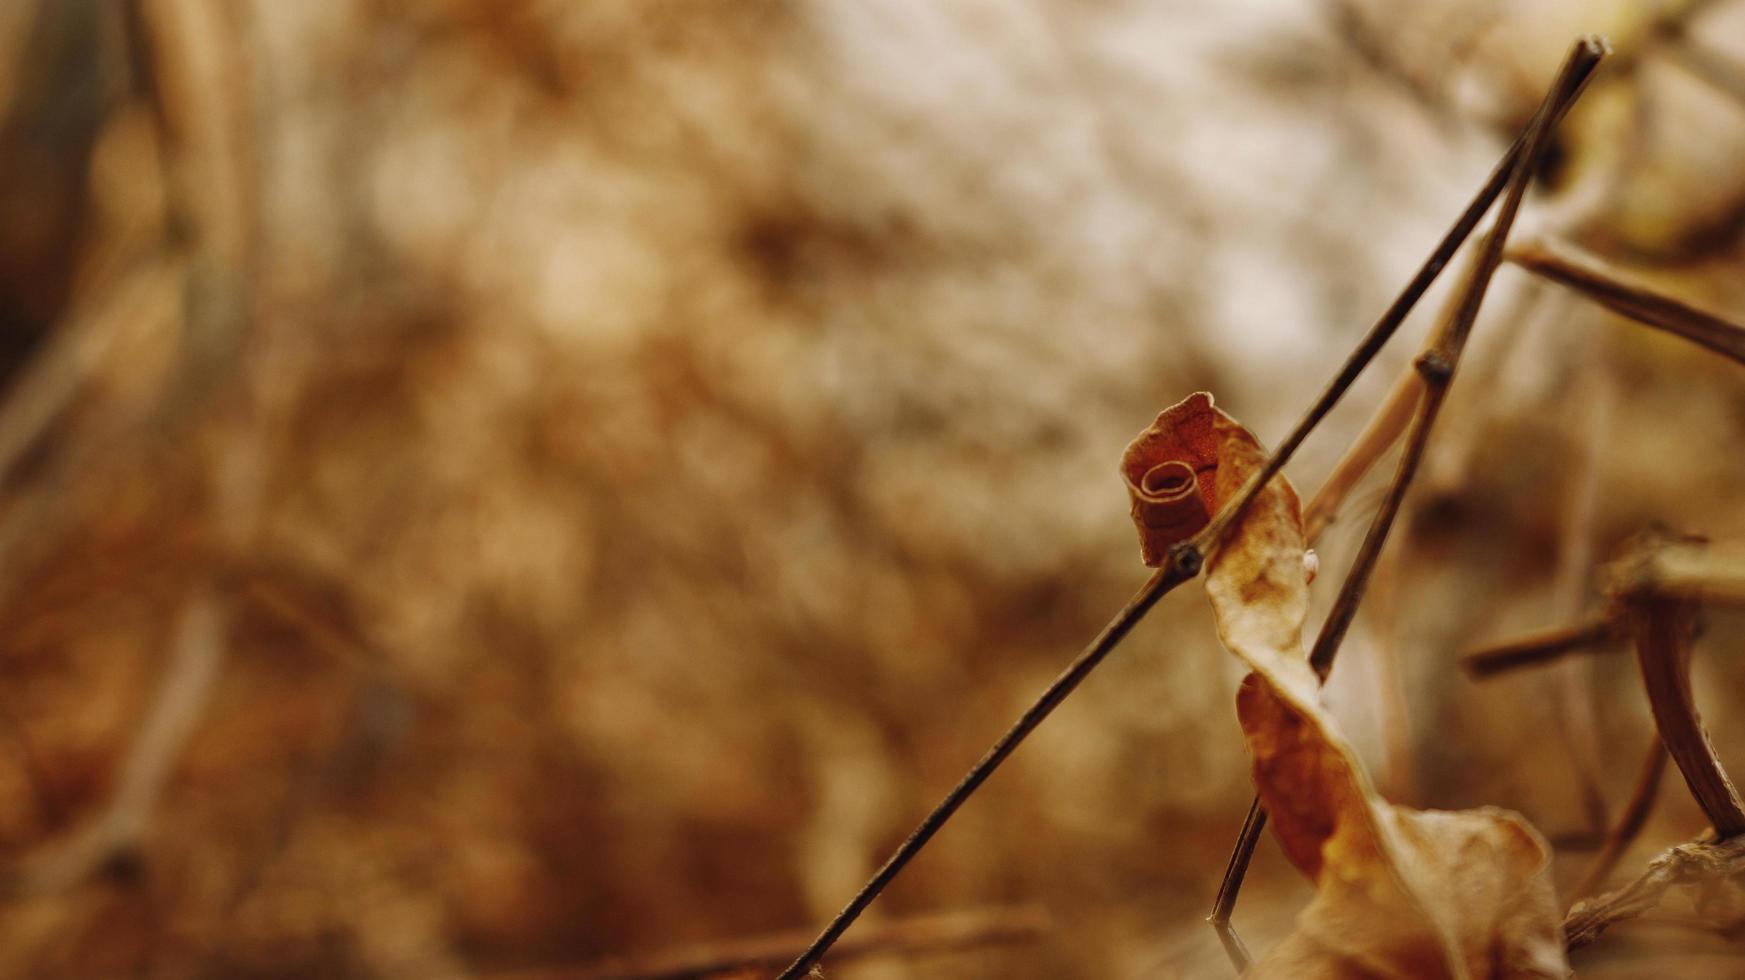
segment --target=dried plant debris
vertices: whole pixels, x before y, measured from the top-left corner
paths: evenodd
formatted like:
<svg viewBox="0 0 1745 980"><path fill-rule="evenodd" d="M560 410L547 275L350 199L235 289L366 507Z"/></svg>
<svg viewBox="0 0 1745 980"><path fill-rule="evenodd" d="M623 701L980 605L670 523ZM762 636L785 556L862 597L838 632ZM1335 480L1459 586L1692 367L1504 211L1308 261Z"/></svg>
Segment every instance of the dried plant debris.
<svg viewBox="0 0 1745 980"><path fill-rule="evenodd" d="M1295 492L1281 475L1265 489L1208 564L1206 584L1224 645L1253 669L1238 694L1238 713L1253 757L1255 781L1281 844L1292 863L1316 882L1317 893L1292 934L1252 967L1249 976L1556 977L1567 975L1557 907L1547 869L1548 848L1535 830L1513 813L1488 808L1456 812L1421 811L1392 805L1378 797L1354 752L1318 700L1318 682L1303 653L1302 630L1309 605L1301 511ZM1210 395L1197 394L1169 411L1129 449L1126 473L1147 472L1173 461L1211 475L1210 510L1238 490L1264 461L1264 453L1249 430L1213 406ZM1135 492L1135 516L1148 559L1158 546L1140 513L1141 495ZM1159 447L1171 447L1175 455L1154 455Z"/></svg>
<svg viewBox="0 0 1745 980"><path fill-rule="evenodd" d="M1699 885L1698 909L1712 906L1729 905L1736 908L1741 876L1745 876L1745 836L1723 841L1699 840L1675 846L1653 860L1643 875L1623 888L1577 904L1570 912L1564 924L1570 949L1577 949L1592 943L1611 925L1643 915L1657 906L1667 891L1678 886Z"/></svg>

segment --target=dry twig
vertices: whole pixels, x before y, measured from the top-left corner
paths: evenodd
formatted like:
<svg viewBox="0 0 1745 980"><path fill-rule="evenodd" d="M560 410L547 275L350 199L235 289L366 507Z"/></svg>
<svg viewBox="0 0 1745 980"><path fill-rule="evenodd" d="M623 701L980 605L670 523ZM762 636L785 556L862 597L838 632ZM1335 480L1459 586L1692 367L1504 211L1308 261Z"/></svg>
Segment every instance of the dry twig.
<svg viewBox="0 0 1745 980"><path fill-rule="evenodd" d="M1520 668L1545 664L1576 652L1595 652L1623 636L1623 626L1616 616L1609 611L1574 626L1553 628L1462 652L1459 659L1461 667L1473 680L1482 680Z"/></svg>
<svg viewBox="0 0 1745 980"><path fill-rule="evenodd" d="M1493 230L1483 240L1475 265L1453 302L1454 313L1439 327L1428 348L1414 363L1424 383L1396 472L1310 654L1310 664L1321 678L1326 678L1365 593L1377 561L1423 457L1430 436L1490 282L1501 261L1504 244L1553 125L1577 97L1606 50L1602 42L1589 38L1577 43L1522 139L1523 151L1514 164ZM1254 845L1267 819L1257 800L1252 805L1209 918L1239 971L1247 966L1246 952L1228 924Z"/></svg>
<svg viewBox="0 0 1745 980"><path fill-rule="evenodd" d="M1347 449L1304 510L1305 539L1311 543L1317 541L1328 526L1336 522L1345 501L1355 487L1398 439L1410 422L1423 388L1422 378L1414 366L1407 365L1353 444Z"/></svg>
<svg viewBox="0 0 1745 980"><path fill-rule="evenodd" d="M1657 733L1647 752L1632 795L1617 820L1608 832L1601 850L1581 882L1572 890L1571 899L1577 901L1594 892L1612 872L1624 852L1640 832L1652 810L1665 771L1668 755Z"/></svg>
<svg viewBox="0 0 1745 980"><path fill-rule="evenodd" d="M1508 260L1546 279L1572 289L1619 314L1647 326L1679 336L1745 365L1745 327L1718 315L1700 309L1632 279L1604 265L1601 261L1566 244L1541 240L1509 251Z"/></svg>
<svg viewBox="0 0 1745 980"><path fill-rule="evenodd" d="M1688 601L1654 597L1638 599L1632 616L1640 667L1660 738L1719 837L1726 839L1745 832L1745 808L1719 760L1696 709L1690 686L1690 643L1695 607Z"/></svg>
<svg viewBox="0 0 1745 980"><path fill-rule="evenodd" d="M1393 303L1367 333L1299 423L1237 495L1192 538L1177 545L1160 569L926 818L804 952L780 974L780 980L796 980L816 964L861 913L1005 759L1113 649L1164 594L1199 573L1204 556L1213 550L1341 397L1404 320L1512 177L1532 172L1521 161L1534 159L1536 134L1565 111L1605 52L1604 42L1588 38L1579 43L1546 105L1545 121L1531 126L1510 148L1482 188ZM1524 176L1510 192L1514 203L1504 205L1511 219L1524 186ZM1498 246L1490 268L1501 255Z"/></svg>

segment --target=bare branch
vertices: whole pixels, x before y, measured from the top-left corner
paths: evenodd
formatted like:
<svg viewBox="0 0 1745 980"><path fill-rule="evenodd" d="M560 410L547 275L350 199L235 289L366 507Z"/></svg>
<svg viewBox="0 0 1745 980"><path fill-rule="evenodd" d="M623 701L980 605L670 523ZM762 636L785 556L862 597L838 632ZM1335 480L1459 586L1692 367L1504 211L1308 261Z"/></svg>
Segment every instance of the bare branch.
<svg viewBox="0 0 1745 980"><path fill-rule="evenodd" d="M1619 859L1640 832L1652 810L1666 767L1668 755L1657 733L1647 751L1634 791L1618 819L1609 831L1599 854L1581 882L1572 891L1571 900L1579 900L1593 893L1614 870Z"/></svg>
<svg viewBox="0 0 1745 980"><path fill-rule="evenodd" d="M1161 566L1118 614L1001 737L921 823L822 932L779 976L784 980L801 977L824 955L871 902L879 895L974 792L1077 686L1105 659L1162 596L1200 572L1199 554L1190 548L1179 551Z"/></svg>
<svg viewBox="0 0 1745 980"><path fill-rule="evenodd" d="M1414 366L1407 365L1353 444L1345 452L1304 510L1305 539L1312 543L1336 520L1348 495L1404 432L1411 419L1423 388L1422 379Z"/></svg>
<svg viewBox="0 0 1745 980"><path fill-rule="evenodd" d="M1377 353L1386 344L1499 196L1524 153L1537 116L1521 133L1490 174L1486 182L1398 296L1364 336L1318 398L1262 468L1235 498L1234 504L1215 517L1194 540L1203 554L1208 552L1294 454L1306 437L1336 404ZM1549 125L1555 125L1575 101L1598 64L1609 52L1609 47L1599 38L1583 37L1566 63L1568 88L1555 85L1548 101L1550 113Z"/></svg>
<svg viewBox="0 0 1745 980"><path fill-rule="evenodd" d="M1721 839L1745 833L1745 808L1716 754L1696 709L1690 686L1689 657L1695 607L1692 602L1659 598L1635 599L1632 618L1640 667L1659 735L1694 796Z"/></svg>
<svg viewBox="0 0 1745 980"><path fill-rule="evenodd" d="M1596 652L1623 636L1623 626L1613 614L1608 612L1580 624L1537 632L1506 641L1468 650L1460 655L1460 666L1473 679L1482 680L1520 668L1545 664L1576 652Z"/></svg>
<svg viewBox="0 0 1745 980"><path fill-rule="evenodd" d="M1451 351L1445 338L1436 355L1452 365L1501 255L1501 240L1512 222L1548 130L1574 100L1608 50L1603 40L1585 36L1576 44L1535 119L1407 287L1372 328L1294 430L1244 488L1194 537L1177 545L1161 568L924 820L803 953L780 974L780 980L796 980L816 964L863 911L1008 756L1082 682L1165 593L1199 573L1203 560L1235 524L1394 332L1507 183L1507 193L1496 223L1501 233L1481 254L1479 275L1468 285Z"/></svg>
<svg viewBox="0 0 1745 980"><path fill-rule="evenodd" d="M1574 290L1606 308L1642 324L1681 337L1745 365L1745 326L1698 308L1634 280L1605 265L1602 261L1567 244L1540 240L1509 251L1508 260L1535 274Z"/></svg>
<svg viewBox="0 0 1745 980"><path fill-rule="evenodd" d="M178 264L154 257L75 309L15 383L0 412L0 474L7 474L84 388L92 374L114 346L131 333L158 329L163 312L174 309L181 271Z"/></svg>
<svg viewBox="0 0 1745 980"><path fill-rule="evenodd" d="M1592 70L1608 51L1604 43L1590 37L1576 43L1521 140L1522 152L1511 171L1494 226L1480 244L1473 267L1451 301L1450 310L1413 366L1423 380L1402 454L1388 488L1311 651L1309 664L1323 680L1327 676L1367 589L1372 574L1426 450L1430 436L1491 281L1502 260L1503 248L1529 183L1548 143L1549 131L1582 90ZM1223 936L1254 847L1266 821L1256 798L1234 849L1209 920ZM1247 966L1236 954L1240 941L1226 944L1239 971ZM1215 533L1212 526L1201 534Z"/></svg>

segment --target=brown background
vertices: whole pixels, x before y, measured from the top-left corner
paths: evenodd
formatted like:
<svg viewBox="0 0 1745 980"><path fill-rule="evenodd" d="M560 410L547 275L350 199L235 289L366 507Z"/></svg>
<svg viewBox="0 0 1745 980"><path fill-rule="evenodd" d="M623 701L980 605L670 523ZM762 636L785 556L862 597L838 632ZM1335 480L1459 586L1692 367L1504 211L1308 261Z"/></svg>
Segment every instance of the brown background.
<svg viewBox="0 0 1745 980"><path fill-rule="evenodd" d="M1620 54L1567 126L1522 231L1566 236L1713 310L1745 312L1745 99L1692 63L1694 50L1745 60L1745 3L1707 3L1669 40L1633 4L904 0L337 3L12 0L0 16L0 857L0 976L445 977L517 975L819 925L1143 578L1115 467L1123 445L1163 407L1202 388L1269 442L1280 437L1486 173L1579 31L1608 31ZM1594 602L1594 566L1653 520L1721 537L1745 535L1745 370L1504 269L1418 488L1328 695L1391 798L1430 807L1514 807L1555 841L1593 829L1577 760L1614 811L1629 791L1649 729L1638 679L1623 655L1476 686L1453 667L1461 644L1571 621ZM1019 752L876 907L874 917L1035 905L1054 926L1025 945L846 965L831 976L1227 976L1204 915L1251 789L1230 702L1240 670L1216 645L1198 590L1183 589ZM1674 919L1619 930L1575 962L1585 977L1737 971L1740 948ZM1697 655L1697 688L1723 758L1745 766L1740 618L1716 611ZM1317 485L1423 335L1416 319L1288 471L1304 492ZM1266 840L1237 919L1252 947L1285 933L1309 889ZM1625 871L1702 828L1702 816L1674 777ZM1322 541L1321 606L1355 548L1378 478ZM1566 847L1555 870L1567 889L1589 857Z"/></svg>

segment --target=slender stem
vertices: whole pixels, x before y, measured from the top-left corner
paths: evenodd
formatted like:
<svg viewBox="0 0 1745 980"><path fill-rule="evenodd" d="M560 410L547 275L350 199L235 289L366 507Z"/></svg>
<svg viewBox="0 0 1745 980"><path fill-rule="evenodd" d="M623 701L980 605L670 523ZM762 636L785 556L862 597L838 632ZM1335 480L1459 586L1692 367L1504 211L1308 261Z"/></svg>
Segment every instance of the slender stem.
<svg viewBox="0 0 1745 980"><path fill-rule="evenodd" d="M1427 448L1429 438L1447 394L1469 335L1502 256L1503 247L1546 143L1550 127L1568 101L1575 99L1593 67L1604 54L1604 48L1590 38L1577 44L1525 136L1526 146L1509 181L1492 232L1483 240L1474 270L1465 283L1455 313L1415 363L1426 384L1396 472L1310 655L1310 662L1318 674L1325 678L1365 593L1372 572Z"/></svg>
<svg viewBox="0 0 1745 980"><path fill-rule="evenodd" d="M1459 658L1462 669L1474 680L1483 680L1515 669L1552 662L1574 652L1591 651L1618 637L1621 627L1615 616L1604 614L1573 626L1551 629L1465 652Z"/></svg>
<svg viewBox="0 0 1745 980"><path fill-rule="evenodd" d="M1655 598L1636 599L1635 625L1639 664L1660 738L1683 775L1691 793L1710 820L1719 839L1745 834L1745 807L1722 766L1697 711L1691 689L1689 657L1695 605L1685 600Z"/></svg>
<svg viewBox="0 0 1745 980"><path fill-rule="evenodd" d="M1520 155L1510 154L1513 164L1493 230L1484 240L1474 266L1453 307L1454 313L1432 339L1430 348L1414 362L1424 384L1396 472L1310 654L1310 665L1325 680L1368 586L1371 575L1424 455L1432 429L1444 401L1472 327L1502 256L1503 246L1546 144L1549 130L1577 96L1606 50L1602 42L1586 37L1576 44L1541 106L1518 143ZM1220 927L1227 922L1264 821L1255 818L1245 822L1211 917ZM1250 812L1259 807L1258 796Z"/></svg>
<svg viewBox="0 0 1745 980"><path fill-rule="evenodd" d="M1313 544L1328 526L1335 523L1346 499L1352 490L1392 446L1404 431L1416 407L1423 380L1414 368L1407 366L1400 374L1390 391L1357 438L1342 456L1303 511L1304 538Z"/></svg>
<svg viewBox="0 0 1745 980"><path fill-rule="evenodd" d="M780 980L796 980L817 963L843 933L1009 755L1097 667L1162 596L1200 572L1198 553L1181 548L1152 577L957 784L798 958L780 974Z"/></svg>
<svg viewBox="0 0 1745 980"><path fill-rule="evenodd" d="M1639 323L1680 337L1745 365L1745 326L1687 303L1620 274L1592 256L1579 251L1565 243L1538 241L1509 251L1508 260L1549 281L1577 291L1590 300Z"/></svg>
<svg viewBox="0 0 1745 980"><path fill-rule="evenodd" d="M802 954L780 974L778 980L796 980L817 963L842 934L1007 757L1089 675L1164 594L1199 573L1203 557L1250 507L1267 481L1275 475L1396 329L1488 208L1502 182L1529 171L1520 163L1536 161L1537 132L1531 128L1511 149L1483 189L1400 296L1366 336L1304 419L1238 496L1220 510L1198 535L1174 548L1169 559L1090 644L1041 695L924 820ZM1559 117L1604 53L1603 42L1584 38L1564 69L1565 84L1555 87L1549 113ZM1510 188L1518 207L1519 189Z"/></svg>
<svg viewBox="0 0 1745 980"><path fill-rule="evenodd" d="M1595 892L1615 868L1623 853L1638 835L1651 813L1668 762L1668 754L1659 736L1655 733L1646 754L1631 798L1607 835L1601 851L1582 880L1571 892L1571 904Z"/></svg>
<svg viewBox="0 0 1745 980"><path fill-rule="evenodd" d="M1239 974L1246 971L1251 961L1249 953L1231 924L1231 916L1255 848L1268 820L1268 814L1257 795L1253 798L1215 900L1213 910L1208 919L1217 933L1234 967Z"/></svg>
<svg viewBox="0 0 1745 980"><path fill-rule="evenodd" d="M1518 136L1472 200L1397 297L1366 334L1292 432L1237 496L1237 506L1224 508L1194 539L1203 554L1208 554L1229 528L1232 516L1243 513L1265 485L1291 459L1306 437L1335 405L1367 365L1393 335L1495 201L1516 168L1532 132L1532 124ZM1551 126L1561 119L1608 50L1604 42L1593 36L1579 40L1550 96Z"/></svg>

